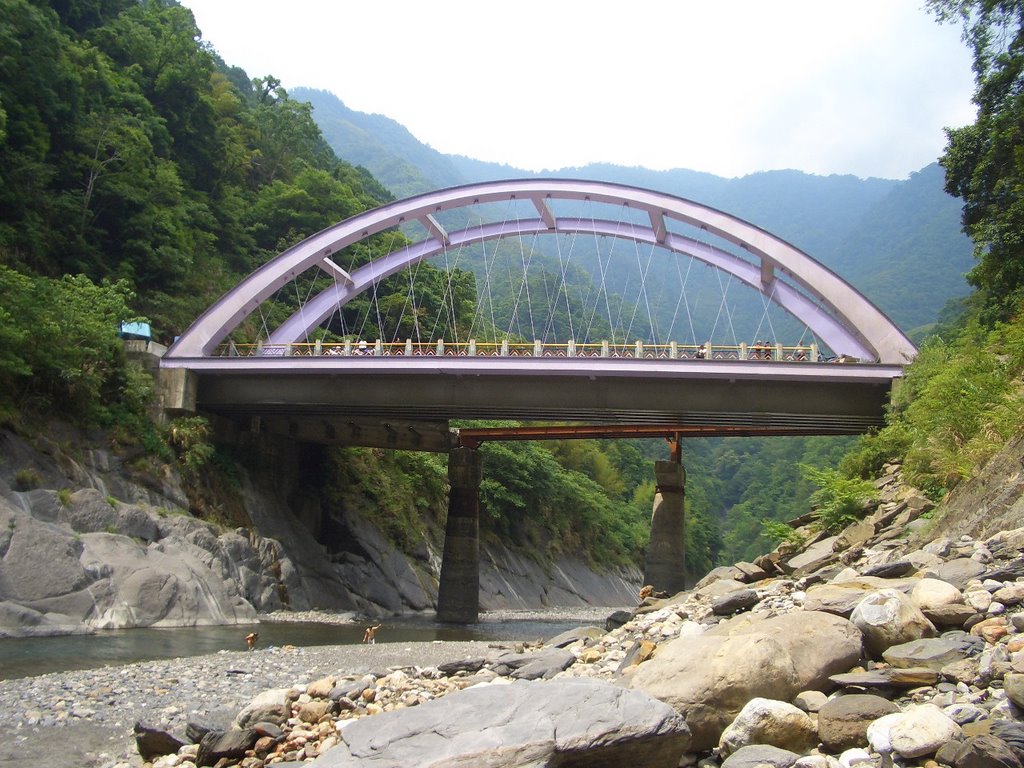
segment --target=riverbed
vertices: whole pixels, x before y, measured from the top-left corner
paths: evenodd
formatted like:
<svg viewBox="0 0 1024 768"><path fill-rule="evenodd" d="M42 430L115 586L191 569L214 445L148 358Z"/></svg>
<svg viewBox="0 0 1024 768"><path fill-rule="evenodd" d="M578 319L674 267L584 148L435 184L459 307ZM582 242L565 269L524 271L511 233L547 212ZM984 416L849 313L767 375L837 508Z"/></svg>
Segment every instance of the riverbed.
<svg viewBox="0 0 1024 768"><path fill-rule="evenodd" d="M93 634L50 637L0 639L0 680L162 659L172 659L246 649L245 638L251 632L258 633L257 650L291 646L302 648L324 646L361 644L367 622L346 614L314 613L293 614L279 613L265 616L256 624L175 628L107 630ZM432 614L406 615L372 620L374 624L382 624L376 635L377 643L411 643L487 641L534 641L550 638L569 628L586 624L603 625L605 618L616 608L571 608L546 611L504 611L483 613L478 624L457 625L437 622Z"/></svg>

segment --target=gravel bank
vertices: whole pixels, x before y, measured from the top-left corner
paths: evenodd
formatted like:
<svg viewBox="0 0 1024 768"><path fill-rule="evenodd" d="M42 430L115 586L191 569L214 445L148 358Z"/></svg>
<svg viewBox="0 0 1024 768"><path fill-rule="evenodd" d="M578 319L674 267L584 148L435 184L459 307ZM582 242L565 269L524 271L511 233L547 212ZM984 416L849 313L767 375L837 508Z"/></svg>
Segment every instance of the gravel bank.
<svg viewBox="0 0 1024 768"><path fill-rule="evenodd" d="M400 666L432 666L462 658L484 655L496 647L511 647L512 643L478 641L380 644L325 646L292 649L270 648L248 652L226 651L211 655L66 672L0 682L0 768L56 768L73 765L85 768L109 768L116 765L141 766L131 731L135 721L183 735L188 719L226 726L253 697L266 689L301 686L328 675L358 675Z"/></svg>

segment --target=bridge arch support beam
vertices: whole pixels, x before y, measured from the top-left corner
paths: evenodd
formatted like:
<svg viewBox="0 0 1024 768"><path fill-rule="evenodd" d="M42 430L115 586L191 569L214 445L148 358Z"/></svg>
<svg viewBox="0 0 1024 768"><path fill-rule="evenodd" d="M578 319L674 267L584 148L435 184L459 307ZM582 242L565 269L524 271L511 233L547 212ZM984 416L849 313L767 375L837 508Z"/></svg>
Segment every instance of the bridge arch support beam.
<svg viewBox="0 0 1024 768"><path fill-rule="evenodd" d="M904 364L917 353L912 343L879 309L836 274L790 244L760 228L728 214L679 197L644 189L602 182L559 179L525 179L481 183L437 191L382 206L345 220L293 246L252 273L199 317L168 351L169 358L207 357L250 315L275 292L310 268L323 268L337 278L335 285L270 333L272 343L300 342L324 318L323 313L343 304L380 280L452 246L529 232L604 234L654 244L698 258L743 280L807 324L834 352L886 364ZM421 222L428 233L427 239L371 261L349 274L330 261L333 254L374 235L412 220ZM442 212L513 200L531 201L538 217L484 225L448 234L434 218ZM556 199L620 205L644 212L650 225L558 217L551 206ZM741 249L747 259L674 233L668 225L673 221L698 229Z"/></svg>

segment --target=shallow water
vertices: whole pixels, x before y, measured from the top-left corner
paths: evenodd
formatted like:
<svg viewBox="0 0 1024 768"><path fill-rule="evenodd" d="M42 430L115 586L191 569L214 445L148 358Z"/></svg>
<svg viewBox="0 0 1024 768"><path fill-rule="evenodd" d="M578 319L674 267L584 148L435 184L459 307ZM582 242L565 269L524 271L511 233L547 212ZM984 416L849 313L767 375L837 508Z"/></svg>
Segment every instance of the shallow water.
<svg viewBox="0 0 1024 768"><path fill-rule="evenodd" d="M305 646L356 644L362 641L365 624L346 624L311 622L264 622L259 624L182 628L109 630L94 634L52 637L0 639L0 680L18 678L68 670L127 664L139 661L200 655L226 650L245 650L245 635L255 631L259 633L258 647L290 645ZM553 613L546 618L544 613L517 614L506 612L492 616L484 615L479 623L471 625L441 624L430 618L416 616L385 618L373 622L382 624L377 634L377 643L483 640L506 641L532 641L548 639L568 629L585 624L603 624L603 612L594 610L575 614Z"/></svg>

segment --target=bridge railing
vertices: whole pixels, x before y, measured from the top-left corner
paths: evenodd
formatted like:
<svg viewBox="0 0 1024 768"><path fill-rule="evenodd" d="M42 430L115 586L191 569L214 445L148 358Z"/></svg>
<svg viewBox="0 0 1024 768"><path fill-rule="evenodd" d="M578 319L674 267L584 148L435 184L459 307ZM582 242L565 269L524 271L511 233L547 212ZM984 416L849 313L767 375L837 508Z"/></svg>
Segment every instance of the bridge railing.
<svg viewBox="0 0 1024 768"><path fill-rule="evenodd" d="M803 362L820 360L817 344L803 345L789 345L764 343L728 345L706 343L701 345L675 343L657 344L638 341L628 344L607 342L579 343L571 340L565 343L523 342L480 342L473 340L465 342L416 342L409 340L402 342L372 342L347 340L342 342L309 342L285 344L228 342L217 349L214 356L229 357L286 356L290 357L355 356L396 357L518 357L545 358L613 358L683 360L747 360Z"/></svg>

